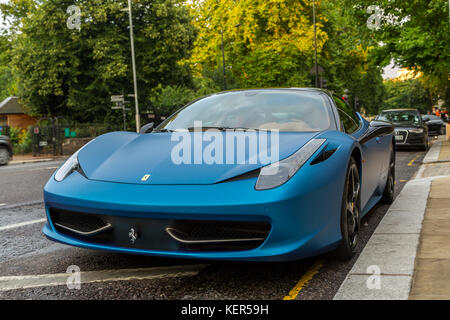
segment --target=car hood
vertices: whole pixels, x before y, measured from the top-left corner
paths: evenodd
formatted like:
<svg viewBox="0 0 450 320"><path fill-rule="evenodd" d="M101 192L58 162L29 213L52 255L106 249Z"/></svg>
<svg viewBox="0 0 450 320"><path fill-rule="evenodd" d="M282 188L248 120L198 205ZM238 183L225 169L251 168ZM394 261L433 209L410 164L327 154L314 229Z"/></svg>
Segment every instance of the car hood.
<svg viewBox="0 0 450 320"><path fill-rule="evenodd" d="M174 148L178 145L180 147L180 140L172 141L172 133L161 133L139 134L127 132L114 132L98 137L82 149L77 156L81 167L88 179L120 183L143 184L211 184L223 181L260 168L266 165L260 161L250 164L248 159L261 159L261 154L265 155L267 150L251 150L247 146L245 154L246 164L236 164L236 158L232 164L207 164L205 160L198 164L194 164L194 148L197 148L195 153L210 154L211 142L206 142L199 139L194 139L194 133L184 133L189 136L184 145L192 150L191 164L178 164L173 161ZM279 132L279 159L284 159L296 151L311 139L319 133ZM235 139L245 138L246 132L238 131L230 133L235 135ZM219 140L226 144L225 132L217 132ZM233 150L236 157L238 144L236 141L234 147L227 147L227 151ZM268 133L266 139L270 145L271 137ZM261 133L256 132L258 139ZM145 180L144 175L149 175Z"/></svg>

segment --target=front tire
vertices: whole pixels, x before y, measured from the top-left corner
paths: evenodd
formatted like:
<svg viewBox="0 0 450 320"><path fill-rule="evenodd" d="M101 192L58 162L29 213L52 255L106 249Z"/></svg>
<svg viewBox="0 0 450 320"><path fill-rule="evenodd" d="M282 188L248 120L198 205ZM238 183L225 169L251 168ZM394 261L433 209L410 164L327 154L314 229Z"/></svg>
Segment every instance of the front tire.
<svg viewBox="0 0 450 320"><path fill-rule="evenodd" d="M350 260L355 254L358 241L358 237L360 226L360 191L361 189L359 171L355 161L352 157L348 166L344 188L343 198L341 210L341 231L342 239L340 244L334 253L335 257L340 260Z"/></svg>

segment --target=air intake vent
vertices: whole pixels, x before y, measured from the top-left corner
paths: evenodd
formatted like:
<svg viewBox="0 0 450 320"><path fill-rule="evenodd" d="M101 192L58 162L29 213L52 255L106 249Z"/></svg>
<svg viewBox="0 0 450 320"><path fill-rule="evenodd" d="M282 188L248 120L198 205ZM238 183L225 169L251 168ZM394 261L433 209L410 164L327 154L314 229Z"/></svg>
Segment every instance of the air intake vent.
<svg viewBox="0 0 450 320"><path fill-rule="evenodd" d="M213 221L209 222L203 221L176 221L166 228L166 232L174 239L179 242L187 244L233 243L252 242L262 243L266 238L270 230L270 226L268 223L240 222L235 222Z"/></svg>
<svg viewBox="0 0 450 320"><path fill-rule="evenodd" d="M53 222L57 229L59 228L75 233L79 235L88 236L94 235L108 230L112 228L111 224L107 223L100 218L96 216L54 209L51 209L51 218Z"/></svg>

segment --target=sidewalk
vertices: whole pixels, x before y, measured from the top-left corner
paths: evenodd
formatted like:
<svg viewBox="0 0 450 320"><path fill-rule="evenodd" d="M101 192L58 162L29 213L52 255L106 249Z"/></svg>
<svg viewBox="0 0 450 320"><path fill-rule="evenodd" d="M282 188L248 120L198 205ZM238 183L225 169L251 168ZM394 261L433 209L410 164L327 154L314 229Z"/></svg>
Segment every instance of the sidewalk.
<svg viewBox="0 0 450 320"><path fill-rule="evenodd" d="M441 178L433 181L431 187L431 191L429 195L427 207L420 238L420 243L415 263L415 267L411 290L409 299L450 299L450 178ZM446 149L450 152L450 143Z"/></svg>
<svg viewBox="0 0 450 320"><path fill-rule="evenodd" d="M424 159L424 163L418 171L415 178L407 183L386 214L352 268L334 298L338 300L349 299L379 300L394 299L450 299L450 142L446 141L441 137L433 146Z"/></svg>
<svg viewBox="0 0 450 320"><path fill-rule="evenodd" d="M23 164L27 163L44 162L56 160L62 160L67 159L68 156L54 156L49 154L47 155L42 155L33 157L32 155L14 155L12 160L10 161L9 161L8 165Z"/></svg>

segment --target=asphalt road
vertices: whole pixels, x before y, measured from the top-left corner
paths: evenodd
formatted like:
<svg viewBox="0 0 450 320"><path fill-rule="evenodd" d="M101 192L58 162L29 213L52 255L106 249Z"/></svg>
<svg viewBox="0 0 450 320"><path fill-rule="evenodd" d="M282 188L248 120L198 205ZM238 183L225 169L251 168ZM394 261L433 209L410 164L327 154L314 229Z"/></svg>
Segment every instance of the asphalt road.
<svg viewBox="0 0 450 320"><path fill-rule="evenodd" d="M61 165L63 161L51 161L47 162L41 162L37 163L3 166L0 167L0 204L7 206L28 202L42 201L43 195L42 190L50 175Z"/></svg>
<svg viewBox="0 0 450 320"><path fill-rule="evenodd" d="M71 247L49 241L41 233L44 215L42 204L20 205L42 199L42 188L48 178L60 163L46 163L0 167L0 205L0 228L0 299L262 299L283 299L291 293L291 298L300 299L332 299L357 257L347 262L334 261L328 254L311 259L285 263L255 263L195 261L168 259L93 251ZM396 193L398 194L406 182L414 176L426 152L410 151L399 151L397 155L397 170ZM373 209L363 220L358 251L360 252L388 209L387 205L380 205ZM83 282L80 289L68 289L65 282L54 281L54 274L64 274L68 267L73 265L78 266L82 272L103 271L99 273L87 273L83 281L92 278L95 282L87 283ZM133 279L135 273L142 271L142 268L153 268L143 272L154 276L142 276L137 280ZM171 268L182 265L182 269L194 268L191 273L176 272ZM20 278L5 278L10 276L28 276ZM42 283L46 285L36 287L33 283ZM9 281L15 289L5 285Z"/></svg>

